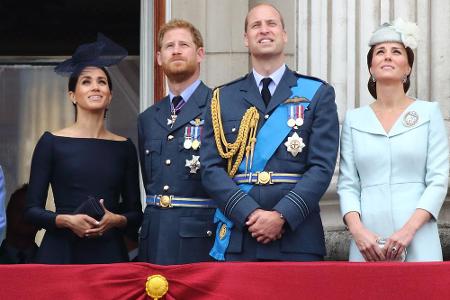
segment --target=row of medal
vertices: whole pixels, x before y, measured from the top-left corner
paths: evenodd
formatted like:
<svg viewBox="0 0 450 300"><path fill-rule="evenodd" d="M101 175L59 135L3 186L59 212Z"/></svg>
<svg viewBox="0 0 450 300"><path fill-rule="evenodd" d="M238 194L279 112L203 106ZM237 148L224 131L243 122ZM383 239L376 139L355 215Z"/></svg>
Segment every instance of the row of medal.
<svg viewBox="0 0 450 300"><path fill-rule="evenodd" d="M186 126L185 129L184 136L184 140L183 147L187 150L188 150L192 148L193 150L197 150L201 147L201 142L200 138L202 133L203 127L201 126Z"/></svg>
<svg viewBox="0 0 450 300"><path fill-rule="evenodd" d="M200 149L201 143L201 137L203 128L204 120L197 118L189 122L194 126L189 126L189 125L185 127L183 147L187 150L191 149L196 150ZM200 156L192 155L192 159L186 159L185 166L189 168L191 174L196 174L200 167Z"/></svg>
<svg viewBox="0 0 450 300"><path fill-rule="evenodd" d="M288 116L287 125L291 128L296 130L303 125L304 120L304 116L305 106L300 103L295 103L293 104L289 104L288 111ZM305 146L301 137L295 131L292 136L288 137L288 140L284 144L286 147L286 151L288 151L292 156L296 157L302 150Z"/></svg>
<svg viewBox="0 0 450 300"><path fill-rule="evenodd" d="M297 129L301 126L303 125L304 112L305 108L303 105L299 104L290 104L288 110L288 118L287 125L292 128Z"/></svg>

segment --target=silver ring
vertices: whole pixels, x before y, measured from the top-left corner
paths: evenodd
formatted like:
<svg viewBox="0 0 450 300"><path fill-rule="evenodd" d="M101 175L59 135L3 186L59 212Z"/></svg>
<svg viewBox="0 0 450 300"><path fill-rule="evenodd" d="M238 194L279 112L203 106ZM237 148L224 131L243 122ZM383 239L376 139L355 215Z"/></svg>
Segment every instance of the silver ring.
<svg viewBox="0 0 450 300"><path fill-rule="evenodd" d="M391 249L392 254L393 253L396 253L397 251L397 249L394 245Z"/></svg>

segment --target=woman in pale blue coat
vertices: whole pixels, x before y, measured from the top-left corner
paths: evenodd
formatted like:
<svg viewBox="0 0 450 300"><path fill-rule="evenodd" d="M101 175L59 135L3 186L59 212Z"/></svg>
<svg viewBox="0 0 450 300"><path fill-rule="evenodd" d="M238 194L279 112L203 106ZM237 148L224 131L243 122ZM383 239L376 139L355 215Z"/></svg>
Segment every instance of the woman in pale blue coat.
<svg viewBox="0 0 450 300"><path fill-rule="evenodd" d="M353 238L350 248L350 261L367 261L400 260L406 248L406 261L442 261L442 254L437 225L437 218L447 191L449 170L447 132L437 103L423 101L411 98L405 94L409 87L409 80L414 58L413 50L416 46L417 25L398 20L391 24L385 24L374 33L369 43L371 48L367 56L367 60L371 77L368 84L369 90L376 100L370 105L348 112L342 128L340 171L338 190L342 214ZM385 239L384 247L379 247L380 239Z"/></svg>

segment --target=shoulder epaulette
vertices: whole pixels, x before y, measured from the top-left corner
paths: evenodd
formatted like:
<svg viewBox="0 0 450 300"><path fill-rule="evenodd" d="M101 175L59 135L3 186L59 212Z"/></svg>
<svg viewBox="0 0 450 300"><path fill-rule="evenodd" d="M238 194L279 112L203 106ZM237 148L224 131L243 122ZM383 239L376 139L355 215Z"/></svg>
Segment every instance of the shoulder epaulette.
<svg viewBox="0 0 450 300"><path fill-rule="evenodd" d="M301 77L313 80L318 81L324 84L328 85L329 84L325 81L319 78L312 76L301 74L295 71L294 73L295 73L297 77Z"/></svg>
<svg viewBox="0 0 450 300"><path fill-rule="evenodd" d="M243 79L247 78L248 74L245 75L234 80L224 84L214 87L213 90L215 90L223 87L228 86L240 81L245 80Z"/></svg>

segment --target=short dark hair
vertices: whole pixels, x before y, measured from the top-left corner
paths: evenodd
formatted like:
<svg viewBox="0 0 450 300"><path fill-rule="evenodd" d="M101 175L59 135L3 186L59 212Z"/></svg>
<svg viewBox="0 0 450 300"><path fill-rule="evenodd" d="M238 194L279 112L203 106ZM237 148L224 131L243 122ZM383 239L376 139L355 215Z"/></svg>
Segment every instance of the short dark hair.
<svg viewBox="0 0 450 300"><path fill-rule="evenodd" d="M78 82L80 75L85 68L89 67L91 66L87 66L79 70L72 73L69 79L68 84L68 88L69 92L75 92L76 86ZM105 73L110 91L113 89L111 77L105 67L96 66L92 66L100 69ZM75 116L75 122L77 119L77 113L76 104L73 103L74 110Z"/></svg>
<svg viewBox="0 0 450 300"><path fill-rule="evenodd" d="M279 15L283 30L284 28L285 30L285 25L283 17L280 11L273 5L269 3L261 3L254 6L248 11L249 12L253 9L259 6L269 6L276 10ZM244 28L244 32L247 32L248 21L248 12L247 14L245 18Z"/></svg>
<svg viewBox="0 0 450 300"><path fill-rule="evenodd" d="M376 82L372 81L372 76L370 76L368 82L367 86L370 93L375 99L377 99L376 86ZM405 47L406 50L408 63L411 68L412 69L414 61L414 53L412 49L408 47ZM370 69L372 61L374 50L376 45L373 45L370 49L367 55L367 63L370 73ZM409 90L410 84L410 79L411 71L407 76L406 80L403 84L403 88L405 93Z"/></svg>

